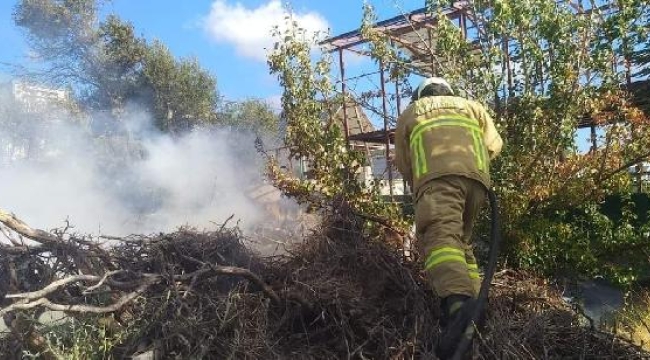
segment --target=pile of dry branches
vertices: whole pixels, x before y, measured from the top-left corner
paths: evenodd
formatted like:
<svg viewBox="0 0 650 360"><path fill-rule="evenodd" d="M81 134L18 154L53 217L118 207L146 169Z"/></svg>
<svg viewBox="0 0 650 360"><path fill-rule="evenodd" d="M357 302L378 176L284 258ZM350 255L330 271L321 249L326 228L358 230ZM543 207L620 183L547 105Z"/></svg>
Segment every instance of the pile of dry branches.
<svg viewBox="0 0 650 360"><path fill-rule="evenodd" d="M33 321L44 309L64 311L74 321L93 321L106 337L116 336L115 346L103 350L114 358L123 358L144 350L152 350L162 358L331 359L335 358L382 359L433 358L432 350L438 331L437 298L423 286L420 269L383 242L374 240L360 232L359 220L350 215L326 221L321 229L281 257L261 258L247 248L238 230L224 227L215 232L198 232L187 229L157 236L113 239L101 245L82 236L68 234L66 229L50 233L32 229L10 214L0 211L0 221L9 240L0 246L2 303L0 311L11 332L0 340L0 358L19 358L23 352L40 353L43 358L56 358L52 340L47 335L48 328ZM485 329L473 349L477 359L598 358L647 358L650 354L612 335L579 326L577 317L544 282L529 274L502 272L495 280Z"/></svg>

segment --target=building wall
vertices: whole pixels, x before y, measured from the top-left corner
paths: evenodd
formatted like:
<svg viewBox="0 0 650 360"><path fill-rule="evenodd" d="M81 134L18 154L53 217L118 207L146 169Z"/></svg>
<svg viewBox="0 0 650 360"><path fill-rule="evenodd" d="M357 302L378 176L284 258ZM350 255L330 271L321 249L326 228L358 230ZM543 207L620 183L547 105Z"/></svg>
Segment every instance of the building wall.
<svg viewBox="0 0 650 360"><path fill-rule="evenodd" d="M68 92L64 90L51 88L19 81L14 81L12 84L12 94L15 101L23 107L23 111L30 113L35 113L47 111L49 107L55 104L63 104L69 100Z"/></svg>
<svg viewBox="0 0 650 360"><path fill-rule="evenodd" d="M0 132L0 148L2 164L9 164L21 159L33 159L56 155L58 150L51 140L48 146L48 141L54 136L50 126L55 126L70 117L64 106L69 103L70 98L66 90L49 88L44 86L31 84L21 81L15 80L4 84L0 84L0 113L2 125L2 132Z"/></svg>

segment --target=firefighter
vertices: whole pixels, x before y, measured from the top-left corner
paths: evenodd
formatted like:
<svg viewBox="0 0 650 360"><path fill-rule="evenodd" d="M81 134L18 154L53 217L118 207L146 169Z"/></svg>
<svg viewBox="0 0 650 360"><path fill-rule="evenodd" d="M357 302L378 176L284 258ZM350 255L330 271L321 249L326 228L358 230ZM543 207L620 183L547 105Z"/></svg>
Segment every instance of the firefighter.
<svg viewBox="0 0 650 360"><path fill-rule="evenodd" d="M398 119L395 135L395 164L412 190L415 209L415 220L418 242L417 248L424 263L427 281L441 300L441 340L451 331L464 331L469 322L472 309L480 287L480 278L471 243L471 235L475 220L486 199L487 190L490 185L489 162L501 152L502 140L495 128L492 118L481 104L455 95L449 83L442 78L432 77L423 81L413 92L412 101ZM440 358L451 357L456 347L439 342L436 351Z"/></svg>

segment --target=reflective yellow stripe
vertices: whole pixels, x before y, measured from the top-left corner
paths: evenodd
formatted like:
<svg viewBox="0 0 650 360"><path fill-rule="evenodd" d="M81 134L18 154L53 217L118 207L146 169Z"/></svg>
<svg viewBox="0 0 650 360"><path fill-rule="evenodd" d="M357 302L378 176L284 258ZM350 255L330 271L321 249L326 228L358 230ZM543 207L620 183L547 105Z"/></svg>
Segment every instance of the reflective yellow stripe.
<svg viewBox="0 0 650 360"><path fill-rule="evenodd" d="M428 169L427 164L427 154L425 153L425 149L424 145L423 138L420 136L417 142L417 150L419 155L419 159L418 176L421 176L427 173Z"/></svg>
<svg viewBox="0 0 650 360"><path fill-rule="evenodd" d="M456 262L460 262L466 264L465 254L463 250L458 249L450 247L443 247L430 252L427 259L425 263L425 269L428 270L442 263L452 261Z"/></svg>
<svg viewBox="0 0 650 360"><path fill-rule="evenodd" d="M478 265L475 263L468 263L467 266L469 277L472 279L477 279L480 277L478 269Z"/></svg>
<svg viewBox="0 0 650 360"><path fill-rule="evenodd" d="M421 136L422 132L431 128L441 126L458 126L483 133L478 123L473 119L461 116L456 116L450 115L448 116L443 116L427 120L419 123L414 127L410 137L410 141L415 141L413 140Z"/></svg>
<svg viewBox="0 0 650 360"><path fill-rule="evenodd" d="M476 120L466 117L458 115L446 115L424 121L415 126L410 136L409 141L414 158L414 177L417 178L425 174L429 171L427 161L427 156L424 145L422 133L432 128L442 126L457 126L462 127L470 131L473 139L473 146L476 164L479 171L487 172L487 163L486 148L483 142L482 136L483 132Z"/></svg>
<svg viewBox="0 0 650 360"><path fill-rule="evenodd" d="M465 258L464 256L452 255L445 255L438 257L433 261L427 262L425 266L425 270L428 270L442 263L451 261L464 263L465 262Z"/></svg>
<svg viewBox="0 0 650 360"><path fill-rule="evenodd" d="M481 169L485 172L488 172L488 164L487 149L484 143L482 132L477 134L478 144L479 148L475 149L477 150L477 156L481 156L481 161L483 168Z"/></svg>
<svg viewBox="0 0 650 360"><path fill-rule="evenodd" d="M481 155L483 155L483 164L485 164L485 169L483 169L483 171L488 172L488 166L490 159L490 157L487 151L487 146L485 146L485 141L483 141L483 135L482 133L480 137L481 141Z"/></svg>
<svg viewBox="0 0 650 360"><path fill-rule="evenodd" d="M465 254L464 250L453 247L446 246L448 247L443 247L433 250L429 253L429 257L436 256L440 254L448 252L457 254L462 255L464 256Z"/></svg>
<svg viewBox="0 0 650 360"><path fill-rule="evenodd" d="M411 143L411 152L413 155L414 160L413 163L413 167L414 177L420 177L425 173L427 169L426 160L426 156L424 148L421 136L419 140Z"/></svg>
<svg viewBox="0 0 650 360"><path fill-rule="evenodd" d="M426 120L419 123L414 127L411 133L411 137L416 136L420 136L424 130L430 127L443 126L459 126L476 130L481 131L481 128L476 120L464 116L456 115L443 115L435 118Z"/></svg>
<svg viewBox="0 0 650 360"><path fill-rule="evenodd" d="M410 145L412 157L413 158L412 165L412 170L415 178L419 177L419 163L421 155L418 153L418 149L415 147L413 143L410 144Z"/></svg>
<svg viewBox="0 0 650 360"><path fill-rule="evenodd" d="M480 135L477 131L472 131L472 135L474 143L474 149L475 159L477 164L477 168L481 171L486 171L485 160L483 157L483 152L484 152Z"/></svg>

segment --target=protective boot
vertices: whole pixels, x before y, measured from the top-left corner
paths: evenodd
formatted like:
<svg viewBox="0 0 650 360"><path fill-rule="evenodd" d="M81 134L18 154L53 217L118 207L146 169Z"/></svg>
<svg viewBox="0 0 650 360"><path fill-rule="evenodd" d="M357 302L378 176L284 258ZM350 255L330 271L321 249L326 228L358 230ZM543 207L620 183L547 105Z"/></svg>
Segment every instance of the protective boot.
<svg viewBox="0 0 650 360"><path fill-rule="evenodd" d="M435 350L436 355L442 360L451 359L464 336L468 337L472 340L475 331L474 327L468 328L471 322L472 315L476 306L476 300L464 295L452 295L442 300L441 304L442 310L442 315L440 320L441 332ZM471 344L468 348L468 353L462 358L471 358L469 351L472 347Z"/></svg>

